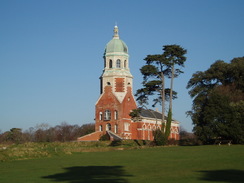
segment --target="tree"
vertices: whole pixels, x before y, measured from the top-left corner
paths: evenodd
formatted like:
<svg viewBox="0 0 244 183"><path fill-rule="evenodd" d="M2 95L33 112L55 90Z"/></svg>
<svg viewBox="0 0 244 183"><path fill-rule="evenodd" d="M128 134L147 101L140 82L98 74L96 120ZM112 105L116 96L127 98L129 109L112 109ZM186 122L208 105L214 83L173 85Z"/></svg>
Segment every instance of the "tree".
<svg viewBox="0 0 244 183"><path fill-rule="evenodd" d="M8 136L7 134L7 140L12 142L15 143L19 144L19 143L23 142L23 137L22 130L19 128L11 128L9 132L7 132Z"/></svg>
<svg viewBox="0 0 244 183"><path fill-rule="evenodd" d="M226 63L223 61L217 61L211 65L209 69L203 72L198 71L194 74L187 84L187 88L190 89L189 94L193 99L193 103L192 110L188 112L192 119L194 126L193 130L195 134L202 142L206 144L211 143L216 139L222 139L231 140L235 143L244 143L244 124L243 120L244 96L244 56L239 58L234 58L230 63Z"/></svg>
<svg viewBox="0 0 244 183"><path fill-rule="evenodd" d="M186 50L182 48L178 45L167 45L163 47L164 52L163 54L168 63L170 67L169 78L171 78L170 87L170 95L169 104L169 108L165 133L166 137L168 138L170 134L170 130L172 118L172 113L173 109L172 109L173 91L173 84L174 78L178 76L180 73L184 73L178 68L175 69L175 65L176 66L184 67L184 63L186 60L185 54L187 53L187 50Z"/></svg>
<svg viewBox="0 0 244 183"><path fill-rule="evenodd" d="M81 137L79 136L82 136L95 132L95 124L93 123L86 123L88 124L84 124L80 127L79 132L77 135L79 135L75 138Z"/></svg>
<svg viewBox="0 0 244 183"><path fill-rule="evenodd" d="M184 63L186 60L185 54L187 53L187 50L184 49L178 45L167 45L163 48L164 51L163 55L166 61L166 63L170 68L168 75L171 79L170 94L170 99L169 110L170 108L172 112L172 108L173 90L173 82L175 77L178 77L179 73L180 74L184 72L180 69L179 68L175 68L176 66L183 67L184 67Z"/></svg>
<svg viewBox="0 0 244 183"><path fill-rule="evenodd" d="M149 55L145 58L146 64L140 70L143 76L143 88L137 90L136 97L137 95L137 101L139 101L139 104L148 104L149 96L154 96L153 103L153 107L158 103L162 105L162 130L164 133L165 109L165 101L170 99L170 110L172 114L172 99L176 98L176 92L173 91L173 79L183 72L179 69L175 69L175 65L182 67L184 66L186 50L178 45L167 45L163 47L163 54ZM171 88L165 88L165 77L171 78ZM172 116L171 116L168 123L166 125L166 131L170 130ZM169 135L168 131L166 135Z"/></svg>
<svg viewBox="0 0 244 183"><path fill-rule="evenodd" d="M191 132L187 132L182 126L180 129L180 139L179 144L183 146L199 145L197 137L192 133Z"/></svg>

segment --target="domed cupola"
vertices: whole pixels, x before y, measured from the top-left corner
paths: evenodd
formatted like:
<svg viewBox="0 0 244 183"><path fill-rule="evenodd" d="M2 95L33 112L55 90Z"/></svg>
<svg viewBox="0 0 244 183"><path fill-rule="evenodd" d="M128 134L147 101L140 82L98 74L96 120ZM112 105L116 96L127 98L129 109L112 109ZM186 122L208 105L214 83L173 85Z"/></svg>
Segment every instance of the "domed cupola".
<svg viewBox="0 0 244 183"><path fill-rule="evenodd" d="M117 55L128 55L128 48L126 44L120 39L119 40L118 28L116 25L114 28L114 32L113 39L107 43L105 50L105 51L104 55L107 56L116 54Z"/></svg>
<svg viewBox="0 0 244 183"><path fill-rule="evenodd" d="M120 39L119 38L118 31L118 27L116 26L115 25L114 30L113 39L108 42L105 48L105 52L103 57L104 59L104 68L102 76L100 77L101 81L101 94L105 92L105 88L108 87L106 86L111 87L112 91L116 97L121 103L127 93L128 90L132 91L133 80L133 76L130 72L129 65L129 61L128 48L126 44Z"/></svg>

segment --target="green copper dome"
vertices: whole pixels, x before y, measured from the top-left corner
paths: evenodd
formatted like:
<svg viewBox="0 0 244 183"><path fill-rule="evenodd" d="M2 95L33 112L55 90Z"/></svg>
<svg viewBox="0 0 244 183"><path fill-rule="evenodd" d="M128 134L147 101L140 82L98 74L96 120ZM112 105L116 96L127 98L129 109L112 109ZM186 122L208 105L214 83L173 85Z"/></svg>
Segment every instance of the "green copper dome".
<svg viewBox="0 0 244 183"><path fill-rule="evenodd" d="M107 43L105 50L105 54L116 52L120 52L128 54L128 48L126 44L121 40L119 38L118 32L118 28L116 25L114 28L114 35L112 40Z"/></svg>
<svg viewBox="0 0 244 183"><path fill-rule="evenodd" d="M118 39L112 39L106 46L105 52L107 53L116 52L121 52L128 53L128 49L127 46L122 40Z"/></svg>

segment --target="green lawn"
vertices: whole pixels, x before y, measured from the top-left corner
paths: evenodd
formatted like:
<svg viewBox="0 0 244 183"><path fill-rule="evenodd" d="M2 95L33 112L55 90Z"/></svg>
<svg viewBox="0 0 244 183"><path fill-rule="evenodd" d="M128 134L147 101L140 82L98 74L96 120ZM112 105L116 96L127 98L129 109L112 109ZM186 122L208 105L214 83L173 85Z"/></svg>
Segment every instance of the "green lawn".
<svg viewBox="0 0 244 183"><path fill-rule="evenodd" d="M44 158L29 160L12 161L0 162L0 183L36 183L55 182L78 183L155 183L167 183L172 182L176 183L185 182L219 182L240 183L244 183L244 146L239 145L227 146L216 146L174 147L161 147L129 150L120 151L122 150L103 152L89 152L77 153L70 155L64 155L48 158Z"/></svg>

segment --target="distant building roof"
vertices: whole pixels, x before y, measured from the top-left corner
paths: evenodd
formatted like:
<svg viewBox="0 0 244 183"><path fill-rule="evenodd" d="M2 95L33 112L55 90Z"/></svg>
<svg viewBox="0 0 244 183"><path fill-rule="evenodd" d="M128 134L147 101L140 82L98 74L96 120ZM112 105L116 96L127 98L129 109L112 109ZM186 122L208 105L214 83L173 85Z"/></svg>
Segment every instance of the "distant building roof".
<svg viewBox="0 0 244 183"><path fill-rule="evenodd" d="M155 111L151 109L138 108L140 109L140 115L141 117L150 118L156 118L160 120L162 119L162 113L158 111ZM165 120L167 120L167 116L165 116ZM175 121L177 120L173 119L171 120Z"/></svg>
<svg viewBox="0 0 244 183"><path fill-rule="evenodd" d="M139 108L140 110L140 116L143 117L153 118L162 119L162 113L160 113L160 112L149 109Z"/></svg>

